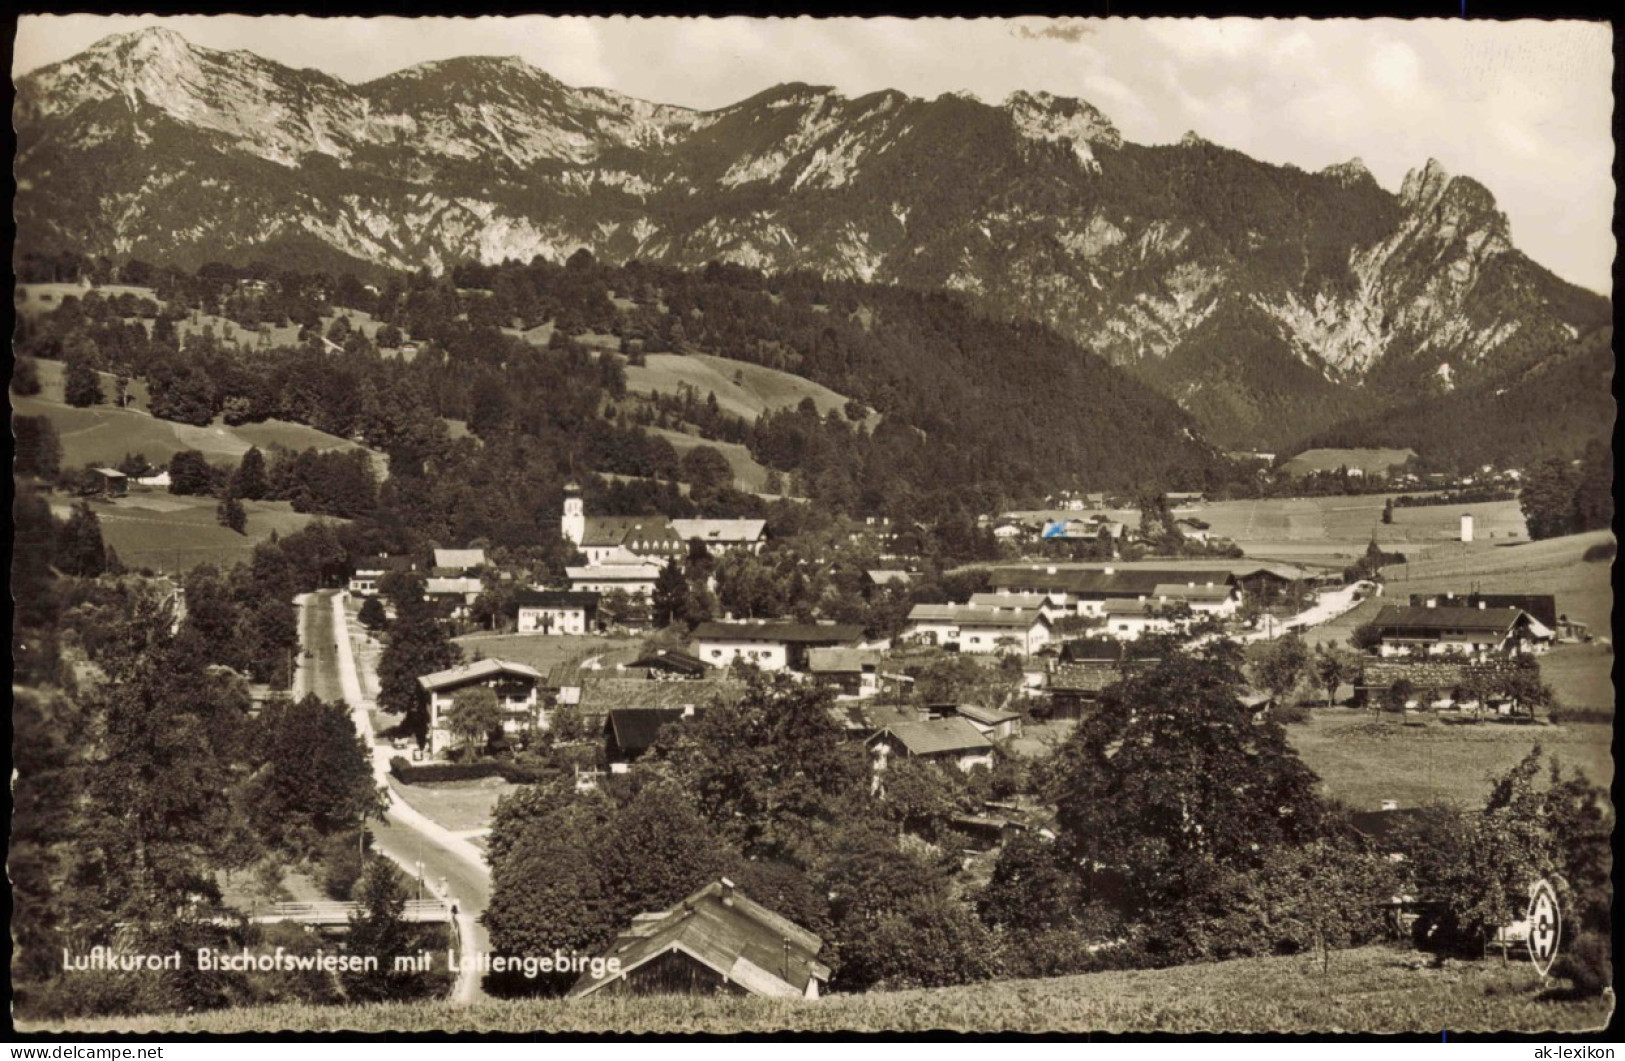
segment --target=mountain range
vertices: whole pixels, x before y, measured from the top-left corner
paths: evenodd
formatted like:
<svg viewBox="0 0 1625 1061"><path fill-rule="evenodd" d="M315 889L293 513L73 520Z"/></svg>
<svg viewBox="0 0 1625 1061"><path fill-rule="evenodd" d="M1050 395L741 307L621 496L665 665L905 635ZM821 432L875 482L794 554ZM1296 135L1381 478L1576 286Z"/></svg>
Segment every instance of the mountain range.
<svg viewBox="0 0 1625 1061"><path fill-rule="evenodd" d="M1276 449L1342 422L1371 423L1395 403L1434 403L1448 419L1454 394L1487 394L1574 357L1598 367L1596 334L1611 325L1609 300L1558 279L1513 246L1506 218L1484 186L1427 160L1408 175L1397 195L1384 190L1357 159L1314 173L1253 159L1190 134L1175 145L1133 145L1088 102L1020 91L996 106L956 93L925 101L890 90L852 99L826 87L784 84L727 107L703 112L565 84L518 59L464 58L426 63L360 85L241 52L200 49L170 30L154 29L107 38L79 55L19 78L15 106L18 246L41 253L65 250L184 265L263 258L332 269L445 269L459 260L564 259L584 246L600 259L696 266L712 261L965 293L993 316L1038 320L1132 372L1179 402L1218 445Z"/></svg>

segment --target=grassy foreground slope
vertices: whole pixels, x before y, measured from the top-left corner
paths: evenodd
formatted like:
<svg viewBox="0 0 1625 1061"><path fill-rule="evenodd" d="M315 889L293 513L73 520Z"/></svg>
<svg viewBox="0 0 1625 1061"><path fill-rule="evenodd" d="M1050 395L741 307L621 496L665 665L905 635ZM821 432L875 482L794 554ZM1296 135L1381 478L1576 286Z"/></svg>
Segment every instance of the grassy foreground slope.
<svg viewBox="0 0 1625 1061"><path fill-rule="evenodd" d="M338 1007L284 1006L180 1016L113 1019L33 1026L19 1022L20 1030L96 1032L394 1031L735 1033L767 1031L889 1031L1228 1032L1361 1032L1437 1034L1448 1031L1586 1031L1607 1025L1611 1001L1549 999L1528 962L1487 961L1428 968L1422 956L1405 950L1372 947L1335 954L1328 976L1306 957L1253 959L1159 970L1116 972L939 989L828 997L813 1003L744 998L653 998L485 1002L464 1008L447 1003Z"/></svg>

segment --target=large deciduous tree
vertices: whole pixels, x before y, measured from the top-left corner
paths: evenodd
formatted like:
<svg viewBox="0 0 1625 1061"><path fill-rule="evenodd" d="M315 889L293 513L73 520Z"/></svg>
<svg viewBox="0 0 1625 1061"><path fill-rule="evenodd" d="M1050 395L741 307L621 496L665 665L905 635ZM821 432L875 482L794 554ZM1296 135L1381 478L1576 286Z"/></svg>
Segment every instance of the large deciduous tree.
<svg viewBox="0 0 1625 1061"><path fill-rule="evenodd" d="M372 772L370 755L346 707L308 696L298 701L276 700L265 708L258 721L265 763L253 780L252 815L261 834L295 851L313 851L322 837L358 831L368 819L381 815L383 803Z"/></svg>

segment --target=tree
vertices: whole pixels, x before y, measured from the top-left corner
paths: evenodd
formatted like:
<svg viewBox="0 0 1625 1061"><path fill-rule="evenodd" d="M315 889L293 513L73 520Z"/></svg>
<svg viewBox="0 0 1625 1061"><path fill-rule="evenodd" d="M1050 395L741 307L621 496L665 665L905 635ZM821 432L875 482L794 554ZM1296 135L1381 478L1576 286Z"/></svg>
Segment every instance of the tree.
<svg viewBox="0 0 1625 1061"><path fill-rule="evenodd" d="M368 630L376 633L384 629L388 623L387 615L381 600L375 596L368 596L363 602L359 610L358 619Z"/></svg>
<svg viewBox="0 0 1625 1061"><path fill-rule="evenodd" d="M356 954L377 957L378 970L342 973L345 992L352 1001L365 1002L409 998L419 993L416 974L396 970L394 959L410 953L412 934L404 916L407 894L396 867L381 857L372 857L356 889L359 908L350 915L349 949Z"/></svg>
<svg viewBox="0 0 1625 1061"><path fill-rule="evenodd" d="M715 448L701 445L692 449L682 457L680 464L682 477L690 483L694 492L713 494L732 487L734 477L731 466L725 456Z"/></svg>
<svg viewBox="0 0 1625 1061"><path fill-rule="evenodd" d="M1384 916L1398 883L1393 866L1383 855L1364 852L1343 841L1319 839L1305 845L1277 847L1268 854L1260 876L1261 900L1268 911L1267 922L1275 951L1307 950L1319 957L1323 974L1329 970L1331 952L1379 938L1384 929Z"/></svg>
<svg viewBox="0 0 1625 1061"><path fill-rule="evenodd" d="M265 498L267 489L266 466L263 455L257 447L251 447L244 455L231 480L231 492L234 496L250 500L260 500Z"/></svg>
<svg viewBox="0 0 1625 1061"><path fill-rule="evenodd" d="M403 716L402 728L417 738L420 744L426 743L428 734L428 696L417 680L420 676L449 668L461 662L461 652L446 636L432 610L421 601L397 601L397 618L389 629L389 641L380 657L378 706L386 712Z"/></svg>
<svg viewBox="0 0 1625 1061"><path fill-rule="evenodd" d="M67 363L64 376L64 399L69 405L82 408L101 403L105 400L99 374L87 361L75 358Z"/></svg>
<svg viewBox="0 0 1625 1061"><path fill-rule="evenodd" d="M1393 512L1394 508L1392 496L1385 499L1381 518L1381 522L1386 525L1393 523Z"/></svg>
<svg viewBox="0 0 1625 1061"><path fill-rule="evenodd" d="M1373 622L1368 622L1355 627L1349 635L1349 642L1352 647L1360 652L1369 653L1374 652L1380 645L1382 640L1380 628Z"/></svg>
<svg viewBox="0 0 1625 1061"><path fill-rule="evenodd" d="M489 836L492 894L484 919L494 952L502 954L598 953L620 928L604 892L597 863L609 810L603 799L576 800L566 786L556 783L519 787L498 801ZM535 986L561 994L575 978L557 975L544 978Z"/></svg>
<svg viewBox="0 0 1625 1061"><path fill-rule="evenodd" d="M1302 639L1295 633L1289 633L1266 646L1255 666L1255 678L1260 685L1279 701L1284 702L1296 689L1306 672L1309 662L1309 653Z"/></svg>
<svg viewBox="0 0 1625 1061"><path fill-rule="evenodd" d="M664 627L669 625L683 614L689 593L688 583L676 559L667 562L660 572L655 583L652 600L653 617L656 627Z"/></svg>
<svg viewBox="0 0 1625 1061"><path fill-rule="evenodd" d="M1334 704L1337 692L1341 685L1356 678L1359 670L1358 663L1346 653L1334 646L1323 645L1317 651L1310 666L1316 684L1326 691L1326 701L1328 708Z"/></svg>
<svg viewBox="0 0 1625 1061"><path fill-rule="evenodd" d="M671 728L654 749L692 796L702 816L749 854L771 854L796 844L820 821L833 814L834 798L860 781L868 771L864 757L845 742L843 733L830 714L831 694L826 690L805 686L784 675L755 676L746 694L734 703L715 703L686 725Z"/></svg>
<svg viewBox="0 0 1625 1061"><path fill-rule="evenodd" d="M1104 690L1101 709L1082 723L1052 757L1042 786L1056 803L1058 828L1070 856L1117 881L1114 901L1124 910L1161 917L1210 880L1218 867L1254 869L1272 847L1306 842L1320 832L1324 810L1315 793L1317 778L1299 759L1276 722L1255 723L1237 698L1240 676L1224 661L1191 657L1175 652L1156 665Z"/></svg>
<svg viewBox="0 0 1625 1061"><path fill-rule="evenodd" d="M214 472L201 452L194 450L186 450L175 453L171 458L168 468L170 479L169 493L186 496L201 496L210 494L214 487Z"/></svg>
<svg viewBox="0 0 1625 1061"><path fill-rule="evenodd" d="M55 558L57 566L63 573L91 578L99 576L109 569L109 550L104 543L97 514L84 502L78 502L73 507L66 521L61 524L58 532Z"/></svg>
<svg viewBox="0 0 1625 1061"><path fill-rule="evenodd" d="M273 700L263 711L257 723L265 764L253 779L252 815L261 834L292 851L304 854L314 853L323 837L354 834L369 819L381 816L384 804L372 772L371 757L347 707L308 695L299 701Z"/></svg>
<svg viewBox="0 0 1625 1061"><path fill-rule="evenodd" d="M617 809L605 832L603 847L596 854L604 895L618 924L626 924L639 912L667 908L721 874L727 861L725 849L704 819L697 813L689 796L670 781L654 780L645 783Z"/></svg>
<svg viewBox="0 0 1625 1061"><path fill-rule="evenodd" d="M1537 540L1571 533L1574 528L1574 512L1577 481L1569 462L1553 456L1541 462L1529 471L1519 495L1519 503L1524 515L1530 537Z"/></svg>
<svg viewBox="0 0 1625 1061"><path fill-rule="evenodd" d="M964 774L955 768L921 759L898 758L889 763L881 777L881 813L898 824L899 829L911 829L928 839L937 840L944 834L952 815L969 808Z"/></svg>
<svg viewBox="0 0 1625 1061"><path fill-rule="evenodd" d="M14 416L12 421L14 437L14 474L21 476L31 476L48 480L54 479L60 474L63 452L59 434L50 420L43 416Z"/></svg>
<svg viewBox="0 0 1625 1061"><path fill-rule="evenodd" d="M499 732L502 726L502 713L495 692L487 686L481 685L458 690L453 694L452 705L446 715L446 726L463 746L467 759L475 758L494 732Z"/></svg>
<svg viewBox="0 0 1625 1061"><path fill-rule="evenodd" d="M228 494L217 506L217 522L222 526L241 534L246 534L247 515L241 502L236 496Z"/></svg>

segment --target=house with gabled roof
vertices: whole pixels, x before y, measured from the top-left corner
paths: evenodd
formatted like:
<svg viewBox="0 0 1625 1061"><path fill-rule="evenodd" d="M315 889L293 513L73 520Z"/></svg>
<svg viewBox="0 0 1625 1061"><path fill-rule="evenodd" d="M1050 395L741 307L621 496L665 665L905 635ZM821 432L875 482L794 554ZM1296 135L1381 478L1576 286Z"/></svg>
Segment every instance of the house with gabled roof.
<svg viewBox="0 0 1625 1061"><path fill-rule="evenodd" d="M833 687L840 696L863 698L877 695L881 688L882 653L877 650L833 648L811 648L807 654L807 672L814 681Z"/></svg>
<svg viewBox="0 0 1625 1061"><path fill-rule="evenodd" d="M640 598L651 597L663 565L651 562L640 561L628 563L596 563L581 567L566 567L566 573L573 591L606 594L619 590L633 597Z"/></svg>
<svg viewBox="0 0 1625 1061"><path fill-rule="evenodd" d="M510 734L522 733L534 725L545 729L548 721L538 708L538 686L541 680L540 673L527 665L498 659L484 659L418 677L418 683L429 695L429 752L434 755L449 748L454 738L444 720L457 692L472 687L482 686L492 689L503 715L503 732Z"/></svg>
<svg viewBox="0 0 1625 1061"><path fill-rule="evenodd" d="M890 758L897 756L951 764L964 771L980 766L993 767L995 750L992 741L965 717L951 715L947 717L918 721L897 722L887 725L866 742L874 759L874 768L877 774L883 773Z"/></svg>
<svg viewBox="0 0 1625 1061"><path fill-rule="evenodd" d="M1050 642L1051 623L1040 608L997 607L950 603L941 605L916 604L909 613L906 637L940 645L960 652L982 654L991 653L1032 655Z"/></svg>
<svg viewBox="0 0 1625 1061"><path fill-rule="evenodd" d="M758 996L785 999L817 999L832 970L816 959L823 947L822 938L750 899L725 877L706 885L669 909L639 914L613 943L597 967L599 975L590 967L565 995L571 1000L599 994L630 997L665 994Z"/></svg>
<svg viewBox="0 0 1625 1061"><path fill-rule="evenodd" d="M515 595L517 633L538 632L548 634L585 634L595 630L601 594L594 592L522 590Z"/></svg>
<svg viewBox="0 0 1625 1061"><path fill-rule="evenodd" d="M1378 638L1378 654L1383 657L1402 657L1515 655L1538 651L1548 642L1537 635L1534 620L1520 608L1492 608L1481 602L1478 607L1427 607L1385 606L1372 623Z"/></svg>
<svg viewBox="0 0 1625 1061"><path fill-rule="evenodd" d="M483 568L488 565L485 551L479 548L461 549L445 549L435 548L433 552L433 566L435 574L450 577L460 576L469 571Z"/></svg>
<svg viewBox="0 0 1625 1061"><path fill-rule="evenodd" d="M863 631L861 627L849 624L708 621L698 625L693 632L697 656L713 667L726 668L737 659L752 664L763 670L807 670L808 653L815 648L856 647L862 642Z"/></svg>

